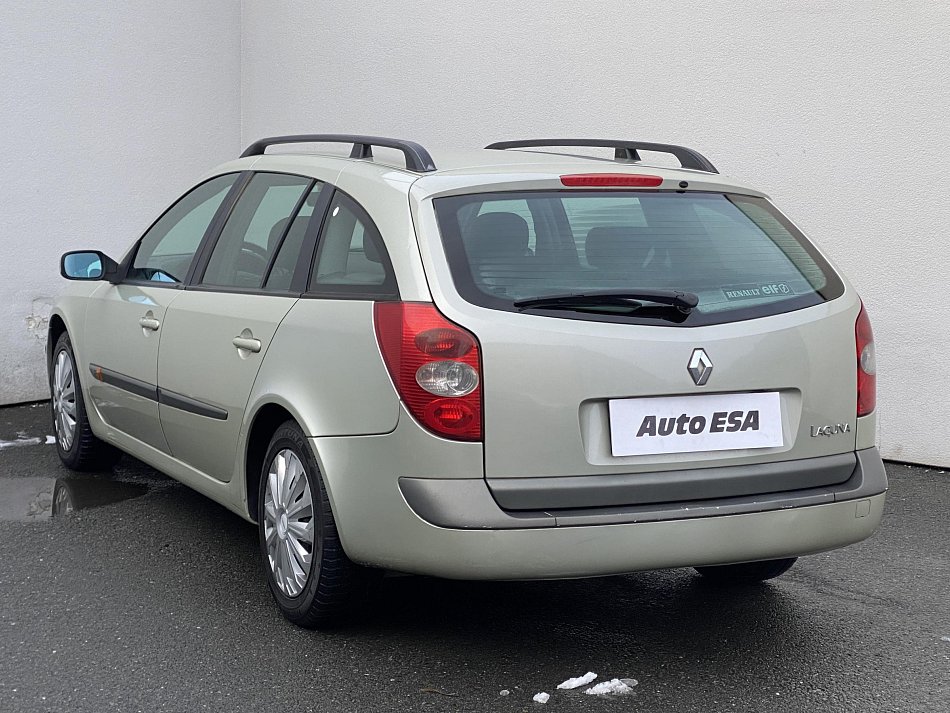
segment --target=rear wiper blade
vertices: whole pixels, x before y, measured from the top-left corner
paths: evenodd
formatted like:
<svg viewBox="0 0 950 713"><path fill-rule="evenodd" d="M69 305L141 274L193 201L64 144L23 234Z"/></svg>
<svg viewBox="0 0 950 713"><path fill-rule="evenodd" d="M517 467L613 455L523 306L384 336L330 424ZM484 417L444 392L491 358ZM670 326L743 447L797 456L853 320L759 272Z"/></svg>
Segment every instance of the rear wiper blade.
<svg viewBox="0 0 950 713"><path fill-rule="evenodd" d="M518 309L535 308L555 308L572 309L578 307L593 307L602 306L639 308L644 301L671 306L686 314L698 305L699 299L697 295L686 291L653 289L642 289L638 290L609 290L549 295L540 297L520 299L512 303Z"/></svg>

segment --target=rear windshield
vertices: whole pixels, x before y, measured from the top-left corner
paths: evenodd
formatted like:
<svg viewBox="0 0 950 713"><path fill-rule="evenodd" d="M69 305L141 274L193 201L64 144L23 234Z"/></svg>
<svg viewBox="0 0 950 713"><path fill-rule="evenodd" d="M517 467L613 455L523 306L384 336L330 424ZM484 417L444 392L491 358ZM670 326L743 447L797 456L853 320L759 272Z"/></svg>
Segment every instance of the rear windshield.
<svg viewBox="0 0 950 713"><path fill-rule="evenodd" d="M843 287L839 278L800 232L764 199L730 194L689 192L560 191L488 193L439 198L433 201L453 278L461 296L470 303L497 309L528 312L566 318L694 326L734 321L805 308L842 295ZM552 310L550 306L515 306L517 301L547 296L587 294L605 291L642 291L671 290L694 294L700 302L689 313L645 301L638 309L626 309L613 305Z"/></svg>

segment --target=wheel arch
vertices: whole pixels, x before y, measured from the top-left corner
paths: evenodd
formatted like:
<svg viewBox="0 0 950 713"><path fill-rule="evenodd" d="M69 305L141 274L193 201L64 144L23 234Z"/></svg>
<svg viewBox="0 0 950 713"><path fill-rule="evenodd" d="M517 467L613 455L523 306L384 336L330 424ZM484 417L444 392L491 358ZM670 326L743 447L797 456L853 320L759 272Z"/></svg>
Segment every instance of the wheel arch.
<svg viewBox="0 0 950 713"><path fill-rule="evenodd" d="M63 333L68 332L67 326L65 320L61 314L54 312L49 319L47 335L47 345L46 349L47 355L47 364L49 364L52 358L53 351L58 340Z"/></svg>
<svg viewBox="0 0 950 713"><path fill-rule="evenodd" d="M259 481L270 440L277 428L287 421L294 421L307 436L311 433L307 421L295 407L285 399L277 395L271 395L257 400L252 408L248 409L249 416L244 449L243 467L244 503L249 519L256 522L259 493Z"/></svg>

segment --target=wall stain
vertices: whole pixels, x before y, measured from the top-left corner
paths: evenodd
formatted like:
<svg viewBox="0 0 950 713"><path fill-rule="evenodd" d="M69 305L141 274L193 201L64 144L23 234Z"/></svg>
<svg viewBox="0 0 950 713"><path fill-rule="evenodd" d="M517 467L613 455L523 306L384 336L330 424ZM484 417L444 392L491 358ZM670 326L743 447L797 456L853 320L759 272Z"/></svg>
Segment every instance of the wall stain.
<svg viewBox="0 0 950 713"><path fill-rule="evenodd" d="M53 299L48 297L37 297L32 300L31 312L25 319L27 330L37 340L46 343L49 321L53 304Z"/></svg>

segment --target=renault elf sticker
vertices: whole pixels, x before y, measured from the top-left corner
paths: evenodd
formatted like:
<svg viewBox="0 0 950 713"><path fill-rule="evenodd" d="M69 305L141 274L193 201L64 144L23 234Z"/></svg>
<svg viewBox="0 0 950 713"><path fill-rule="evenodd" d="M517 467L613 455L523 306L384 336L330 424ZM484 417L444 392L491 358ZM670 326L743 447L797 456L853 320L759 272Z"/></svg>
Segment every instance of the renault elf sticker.
<svg viewBox="0 0 950 713"><path fill-rule="evenodd" d="M764 283L749 283L737 285L722 286L722 291L727 300L733 301L738 300L757 299L766 297L790 295L796 294L794 290L787 282L766 282Z"/></svg>

